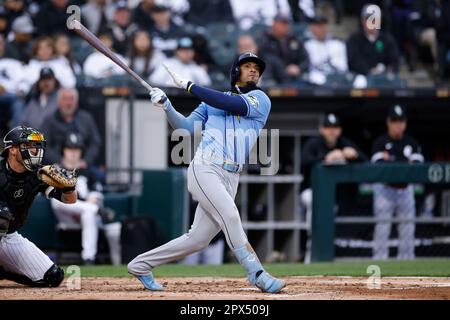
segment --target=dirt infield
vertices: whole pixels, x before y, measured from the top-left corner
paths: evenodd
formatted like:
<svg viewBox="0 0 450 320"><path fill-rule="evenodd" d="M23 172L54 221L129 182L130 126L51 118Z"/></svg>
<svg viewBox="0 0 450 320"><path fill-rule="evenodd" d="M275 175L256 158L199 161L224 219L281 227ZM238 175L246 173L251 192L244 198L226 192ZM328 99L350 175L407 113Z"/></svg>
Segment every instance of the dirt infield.
<svg viewBox="0 0 450 320"><path fill-rule="evenodd" d="M290 277L284 278L289 285L279 294L265 294L247 284L246 279L228 278L160 278L159 280L165 287L165 292L152 292L145 290L137 279L125 278L81 278L81 290L69 290L65 281L61 287L49 289L28 288L8 281L0 281L0 300L9 299L22 299L26 300L47 299L90 299L117 299L121 300L132 299L172 300L183 299L207 300L211 299L236 300L240 299L253 300L273 299L292 300L303 300L317 299L321 300L364 299L450 299L450 278L412 277L393 277L381 278L381 289L369 289L367 285L367 278L345 277Z"/></svg>

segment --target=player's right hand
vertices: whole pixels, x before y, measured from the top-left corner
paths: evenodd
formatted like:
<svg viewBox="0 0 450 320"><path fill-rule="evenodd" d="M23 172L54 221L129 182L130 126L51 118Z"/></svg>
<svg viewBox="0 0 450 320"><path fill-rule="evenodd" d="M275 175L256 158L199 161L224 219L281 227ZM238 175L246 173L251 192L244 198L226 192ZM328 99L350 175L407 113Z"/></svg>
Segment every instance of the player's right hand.
<svg viewBox="0 0 450 320"><path fill-rule="evenodd" d="M158 107L156 108L161 108L164 110L166 110L171 107L171 103L164 91L158 88L153 88L149 93L153 106Z"/></svg>

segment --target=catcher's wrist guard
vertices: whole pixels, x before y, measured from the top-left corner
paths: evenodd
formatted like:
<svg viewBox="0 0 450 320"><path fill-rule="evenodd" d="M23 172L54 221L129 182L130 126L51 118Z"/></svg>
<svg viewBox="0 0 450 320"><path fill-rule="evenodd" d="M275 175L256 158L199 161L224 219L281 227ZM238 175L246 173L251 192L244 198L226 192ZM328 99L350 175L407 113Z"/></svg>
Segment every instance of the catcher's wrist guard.
<svg viewBox="0 0 450 320"><path fill-rule="evenodd" d="M62 193L67 194L67 193L71 193L71 192L75 191L75 187L69 187L61 189Z"/></svg>

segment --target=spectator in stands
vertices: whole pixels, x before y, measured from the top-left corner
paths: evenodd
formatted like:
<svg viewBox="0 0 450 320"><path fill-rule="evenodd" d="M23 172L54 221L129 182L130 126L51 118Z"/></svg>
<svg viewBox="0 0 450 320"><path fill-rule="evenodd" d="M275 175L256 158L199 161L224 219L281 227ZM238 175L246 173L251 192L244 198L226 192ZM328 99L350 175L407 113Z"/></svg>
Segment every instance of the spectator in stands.
<svg viewBox="0 0 450 320"><path fill-rule="evenodd" d="M172 17L173 22L177 25L182 27L185 23L184 18L186 14L190 11L190 4L188 0L156 0L156 5L164 5L166 6L170 9Z"/></svg>
<svg viewBox="0 0 450 320"><path fill-rule="evenodd" d="M11 128L19 125L24 108L25 108L23 98L28 91L28 87L23 82L25 75L22 65L18 60L4 57L5 49L5 40L1 34L0 36L0 111L3 115L7 114L6 121L10 120L10 126ZM9 112L4 112L7 107Z"/></svg>
<svg viewBox="0 0 450 320"><path fill-rule="evenodd" d="M34 42L32 51L33 55L32 59L30 60L25 68L27 84L31 87L39 78L39 74L44 67L50 67L55 73L56 77L61 85L62 87L71 88L75 87L76 79L75 81L75 76L66 58L57 56L55 50L55 45L53 39L47 36L41 36Z"/></svg>
<svg viewBox="0 0 450 320"><path fill-rule="evenodd" d="M189 0L190 9L186 15L186 22L196 26L201 26L206 27L209 23L225 22L234 23L234 19L232 10L229 0L218 0L214 1L206 0Z"/></svg>
<svg viewBox="0 0 450 320"><path fill-rule="evenodd" d="M387 133L382 135L375 140L372 149L372 162L390 162L419 163L424 161L420 146L415 139L405 134L407 123L406 113L403 107L399 105L395 105L390 108L386 122L387 128ZM393 219L394 211L399 219L414 219L416 214L413 185L409 184L397 184L375 184L373 189L374 193L373 200L373 208L376 219ZM412 221L398 223L398 232L399 242L397 258L401 260L410 260L415 258L415 245L414 241L415 225ZM388 242L391 230L391 223L384 221L376 224L374 232L374 237L373 258L377 260L385 260L389 258L389 244Z"/></svg>
<svg viewBox="0 0 450 320"><path fill-rule="evenodd" d="M167 59L166 63L169 68L183 77L191 79L191 81L200 85L207 86L211 85L211 80L205 69L196 64L193 59L194 55L193 43L190 37L183 37L178 42L174 57ZM163 65L159 65L151 76L150 78L150 82L158 86L174 86L169 74Z"/></svg>
<svg viewBox="0 0 450 320"><path fill-rule="evenodd" d="M3 7L0 7L0 35L2 35L5 39L8 36L10 29L11 26L9 25L6 13Z"/></svg>
<svg viewBox="0 0 450 320"><path fill-rule="evenodd" d="M268 26L270 26L277 15L282 14L289 17L292 17L289 4L287 0L277 0L279 1L267 0L244 1L236 0L229 0L232 8L234 19L239 25L241 29L246 30L250 29L254 24L262 24Z"/></svg>
<svg viewBox="0 0 450 320"><path fill-rule="evenodd" d="M8 22L9 27L13 24L14 20L20 16L27 14L25 5L23 0L5 0L3 5Z"/></svg>
<svg viewBox="0 0 450 320"><path fill-rule="evenodd" d="M415 70L419 61L419 54L427 47L431 57L427 58L432 60L436 58L436 34L434 29L436 17L436 13L439 12L438 1L420 0L410 1L412 0L397 0L392 3L389 12L391 16L391 32L394 37L399 48L400 53L405 57L411 71Z"/></svg>
<svg viewBox="0 0 450 320"><path fill-rule="evenodd" d="M328 164L341 164L366 161L368 159L361 150L350 140L342 136L342 128L340 120L333 112L326 115L319 129L320 136L309 139L304 145L301 157L302 169L305 178L300 198L306 214L306 221L311 227L312 211L312 190L310 185L311 177L311 173L314 166L319 163ZM310 242L307 245L307 254L305 262L310 262Z"/></svg>
<svg viewBox="0 0 450 320"><path fill-rule="evenodd" d="M30 87L39 79L40 70L45 67L50 67L54 72L57 79L63 87L71 88L75 87L76 81L75 76L66 58L64 57L57 56L55 51L53 39L47 36L41 36L34 43L32 51L33 56L26 67L25 71L27 75L26 80Z"/></svg>
<svg viewBox="0 0 450 320"><path fill-rule="evenodd" d="M81 225L81 230L82 250L81 254L84 265L91 265L95 264L99 227L102 226L105 231L105 235L108 240L111 260L114 265L119 265L121 260L120 239L120 234L121 226L120 222L114 223L115 213L113 210L103 207L103 201L104 197L101 191L101 186L95 179L95 175L87 168L80 168L84 149L83 137L78 134L71 132L65 138L62 153L61 165L68 170L78 169L77 172L78 178L76 187L78 198L76 202L72 205L62 205L56 202L60 201L51 201L52 208L57 218L60 223Z"/></svg>
<svg viewBox="0 0 450 320"><path fill-rule="evenodd" d="M74 75L80 75L82 72L81 66L78 63L73 56L70 39L67 35L63 34L58 34L54 36L55 52L57 57L65 59L70 67Z"/></svg>
<svg viewBox="0 0 450 320"><path fill-rule="evenodd" d="M86 111L78 109L78 90L63 88L59 90L57 95L58 109L44 120L45 126L43 129L47 142L47 147L44 160L48 163L60 163L62 155L62 151L65 140L68 134L74 132L81 135L85 147L85 151L79 165L80 168L86 168L94 165L100 152L102 141L96 124L91 114Z"/></svg>
<svg viewBox="0 0 450 320"><path fill-rule="evenodd" d="M121 75L125 74L125 71L100 52L95 51L87 57L83 65L83 70L85 75L95 78L106 78L115 75ZM113 50L113 42L112 35L108 32L103 32L98 35L98 37L107 48ZM127 63L127 59L121 55L117 54L118 58Z"/></svg>
<svg viewBox="0 0 450 320"><path fill-rule="evenodd" d="M305 42L305 48L308 53L310 63L309 78L310 82L320 85L325 83L328 75L333 74L346 72L348 70L346 48L345 43L338 39L332 37L332 35L328 33L328 21L325 17L317 16L312 18L309 26L309 30L311 35L309 39Z"/></svg>
<svg viewBox="0 0 450 320"><path fill-rule="evenodd" d="M156 68L156 67L160 65L167 59L165 55L159 50L153 48L152 42L148 31L140 30L134 34L131 42L131 46L129 54L129 64L132 70L136 72L144 78L149 78Z"/></svg>
<svg viewBox="0 0 450 320"><path fill-rule="evenodd" d="M114 5L112 0L90 0L81 7L81 15L83 24L89 29L92 33L97 34L102 31L102 27L107 25L112 19L114 11Z"/></svg>
<svg viewBox="0 0 450 320"><path fill-rule="evenodd" d="M425 67L432 66L431 73L434 79L437 68L437 45L436 22L439 18L440 6L441 2L437 0L433 1L423 0L418 1L414 1L414 10L409 17L411 30L407 30L412 34L412 41L414 49L416 52L414 55L418 61L412 60L412 67L415 68L414 63L423 63Z"/></svg>
<svg viewBox="0 0 450 320"><path fill-rule="evenodd" d="M286 78L285 73L283 62L276 56L269 54L260 51L256 43L254 38L249 34L243 34L238 37L237 43L238 55L242 54L246 52L250 52L255 54L265 61L267 61L266 67L263 75L259 83L263 86L267 86L278 85L283 84Z"/></svg>
<svg viewBox="0 0 450 320"><path fill-rule="evenodd" d="M172 21L172 15L169 7L161 4L162 5L156 5L153 7L151 16L154 23L151 33L152 38L154 47L164 52L168 56L172 56L174 51L177 47L177 40L185 34L183 30Z"/></svg>
<svg viewBox="0 0 450 320"><path fill-rule="evenodd" d="M73 31L67 28L67 18L68 20L67 8L69 5L69 0L50 0L42 4L35 18L36 27L39 35L44 35L51 36L57 33L67 33L70 37L74 35Z"/></svg>
<svg viewBox="0 0 450 320"><path fill-rule="evenodd" d="M30 94L30 99L24 111L22 122L23 125L34 128L42 132L44 129L44 119L54 113L58 109L57 102L57 93L60 86L58 81L56 78L52 69L48 67L44 67L40 72L39 80L37 82L32 88Z"/></svg>
<svg viewBox="0 0 450 320"><path fill-rule="evenodd" d="M293 19L295 22L300 23L308 22L315 17L316 10L314 0L288 0L289 3L291 8Z"/></svg>
<svg viewBox="0 0 450 320"><path fill-rule="evenodd" d="M399 65L399 51L393 37L388 33L382 32L373 25L373 13L370 9L370 5L367 5L362 8L361 17L362 30L357 32L350 37L347 43L347 58L350 71L363 75L378 75L388 73L397 73ZM381 20L381 15L374 17ZM379 12L381 13L381 8Z"/></svg>
<svg viewBox="0 0 450 320"><path fill-rule="evenodd" d="M115 9L113 19L109 25L109 28L113 37L113 47L117 53L122 55L126 55L129 43L132 36L138 29L138 25L131 21L131 14L130 10L126 1L120 0L115 5Z"/></svg>
<svg viewBox="0 0 450 320"><path fill-rule="evenodd" d="M200 33L196 33L191 36L195 53L194 56L194 61L201 66L207 70L211 68L215 68L216 64L212 56L211 51L208 45L208 40L205 34Z"/></svg>
<svg viewBox="0 0 450 320"><path fill-rule="evenodd" d="M277 56L285 63L285 74L286 72L288 82L296 82L302 73L307 71L309 66L308 54L300 40L298 38L291 34L291 18L287 15L283 14L279 14L275 16L272 24L271 31L265 35L260 46L260 52Z"/></svg>
<svg viewBox="0 0 450 320"><path fill-rule="evenodd" d="M32 22L31 18L28 16L22 16L17 18L16 18L11 28L12 32L12 38L6 45L6 56L20 61L25 64L28 63L31 55L31 42L34 30L35 29Z"/></svg>
<svg viewBox="0 0 450 320"><path fill-rule="evenodd" d="M151 17L152 11L155 4L155 0L143 0L139 2L139 3L133 11L133 21L138 25L140 29L145 30L151 30L153 27L153 21Z"/></svg>
<svg viewBox="0 0 450 320"><path fill-rule="evenodd" d="M436 30L438 42L438 54L439 76L439 81L450 78L450 0L441 1L441 13L439 18L437 21L437 25Z"/></svg>

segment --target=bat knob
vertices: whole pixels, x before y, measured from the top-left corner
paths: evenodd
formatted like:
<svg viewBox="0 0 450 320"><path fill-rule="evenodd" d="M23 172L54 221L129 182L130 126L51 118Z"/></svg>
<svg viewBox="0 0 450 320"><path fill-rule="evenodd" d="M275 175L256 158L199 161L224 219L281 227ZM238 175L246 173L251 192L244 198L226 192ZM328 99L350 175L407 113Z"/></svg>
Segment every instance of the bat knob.
<svg viewBox="0 0 450 320"><path fill-rule="evenodd" d="M162 99L158 102L162 104L166 102L168 98L165 96L162 98L160 98Z"/></svg>

